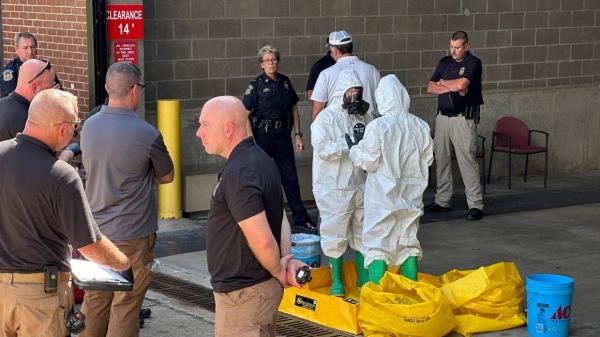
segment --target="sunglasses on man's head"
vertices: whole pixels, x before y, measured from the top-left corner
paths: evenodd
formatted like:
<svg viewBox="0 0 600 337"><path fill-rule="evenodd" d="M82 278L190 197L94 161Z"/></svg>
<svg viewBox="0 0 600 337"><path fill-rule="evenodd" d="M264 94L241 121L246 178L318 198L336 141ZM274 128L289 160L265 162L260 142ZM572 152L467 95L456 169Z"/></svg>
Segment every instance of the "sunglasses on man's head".
<svg viewBox="0 0 600 337"><path fill-rule="evenodd" d="M49 70L51 69L51 65L49 60L45 59L42 59L41 61L46 63L46 66L38 73L37 74L34 78L29 81L28 84L30 84L39 77L47 70Z"/></svg>

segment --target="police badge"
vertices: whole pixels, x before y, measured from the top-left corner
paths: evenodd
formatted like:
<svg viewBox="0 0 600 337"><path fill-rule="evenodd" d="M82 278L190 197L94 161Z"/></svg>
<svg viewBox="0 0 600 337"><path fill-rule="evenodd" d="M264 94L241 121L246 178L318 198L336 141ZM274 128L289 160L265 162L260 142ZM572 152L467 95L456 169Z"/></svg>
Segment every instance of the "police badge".
<svg viewBox="0 0 600 337"><path fill-rule="evenodd" d="M459 75L463 75L465 70L465 67L461 67L459 71Z"/></svg>
<svg viewBox="0 0 600 337"><path fill-rule="evenodd" d="M287 82L284 82L284 86L286 90L289 90L289 86Z"/></svg>
<svg viewBox="0 0 600 337"><path fill-rule="evenodd" d="M253 89L252 83L251 85L250 83L245 92L245 96L246 95L250 94Z"/></svg>
<svg viewBox="0 0 600 337"><path fill-rule="evenodd" d="M13 70L9 69L7 69L2 72L3 77L4 81L11 81L13 78Z"/></svg>

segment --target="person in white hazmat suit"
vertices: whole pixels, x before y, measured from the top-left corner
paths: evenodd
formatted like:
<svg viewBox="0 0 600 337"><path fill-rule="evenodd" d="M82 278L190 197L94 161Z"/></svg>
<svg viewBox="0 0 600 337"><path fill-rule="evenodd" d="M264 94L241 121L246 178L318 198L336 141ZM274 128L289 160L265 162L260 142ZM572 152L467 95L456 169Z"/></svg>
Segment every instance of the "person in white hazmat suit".
<svg viewBox="0 0 600 337"><path fill-rule="evenodd" d="M428 124L409 112L410 99L407 91L395 75L389 75L381 79L375 92L375 96L379 117L367 126L362 141L350 149L350 157L356 166L367 171L364 202L365 206L365 217L362 240L364 246L365 264L369 270L369 280L378 285L389 264L400 267L404 276L416 281L417 275L417 260L422 254L417 234L419 227L419 219L422 214L422 197L428 183L428 168L433 162L433 142Z"/></svg>
<svg viewBox="0 0 600 337"><path fill-rule="evenodd" d="M364 267L364 256L360 253L363 249L362 240L364 212L364 186L367 174L361 169L354 166L349 156L349 146L345 138L346 134L352 135L351 144L359 143L364 133L365 125L373 119L367 114L368 104L362 100L362 84L356 71L351 68L345 68L339 73L332 101L317 117L311 126L311 143L313 147L313 163L312 167L313 193L320 213L321 221L320 225L321 245L325 255L329 257L329 261L333 283L329 293L334 296L345 296L342 274L343 255L348 245L356 251L357 269L358 276L357 285L361 286L368 281L368 272Z"/></svg>

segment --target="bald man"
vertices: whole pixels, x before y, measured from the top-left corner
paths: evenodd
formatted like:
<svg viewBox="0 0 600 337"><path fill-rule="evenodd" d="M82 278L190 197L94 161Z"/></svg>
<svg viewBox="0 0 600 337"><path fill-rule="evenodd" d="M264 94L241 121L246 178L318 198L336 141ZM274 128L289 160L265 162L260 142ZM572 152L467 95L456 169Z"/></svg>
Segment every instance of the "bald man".
<svg viewBox="0 0 600 337"><path fill-rule="evenodd" d="M86 337L112 336L138 337L140 324L139 315L145 294L155 274L150 268L154 261L154 246L158 227L157 210L154 184L170 183L174 178L174 166L160 132L152 125L139 118L135 111L139 106L144 88L140 70L130 63L118 62L110 66L106 75L105 88L109 97L109 103L92 117L87 119L81 131L81 142L82 158L87 174L86 192L94 218L103 234L115 242L116 246L127 255L132 262L134 275L136 281L132 292L86 291L82 311L86 317L86 330L77 336Z"/></svg>
<svg viewBox="0 0 600 337"><path fill-rule="evenodd" d="M219 181L212 194L206 232L208 270L210 274L216 303L215 336L275 336L275 325L277 318L277 309L283 296L283 287L293 286L300 287L295 278L295 271L305 265L290 255L291 233L290 226L284 210L280 176L276 165L266 153L248 136L246 128L247 112L240 99L230 96L212 98L203 107L199 120L200 126L196 134L201 140L207 153L224 157L227 161L219 177ZM238 300L234 304L232 298Z"/></svg>
<svg viewBox="0 0 600 337"><path fill-rule="evenodd" d="M92 216L79 175L74 168L56 157L56 151L64 147L72 138L74 129L80 122L77 116L77 99L70 93L53 89L42 92L33 99L24 131L12 139L0 142L0 180L2 184L0 191L0 296L0 329L6 337L27 336L69 336L65 318L74 308L73 291L70 280L70 266L71 248L78 249L87 259L118 271L131 270L130 261L107 238L102 236ZM44 286L44 269L56 267L57 289L52 292Z"/></svg>
<svg viewBox="0 0 600 337"><path fill-rule="evenodd" d="M20 74L15 91L9 96L0 99L0 141L14 138L16 134L23 131L27 120L30 103L37 94L44 90L52 88L54 84L55 73L51 68L50 63L36 59L32 59L25 62L20 68Z"/></svg>

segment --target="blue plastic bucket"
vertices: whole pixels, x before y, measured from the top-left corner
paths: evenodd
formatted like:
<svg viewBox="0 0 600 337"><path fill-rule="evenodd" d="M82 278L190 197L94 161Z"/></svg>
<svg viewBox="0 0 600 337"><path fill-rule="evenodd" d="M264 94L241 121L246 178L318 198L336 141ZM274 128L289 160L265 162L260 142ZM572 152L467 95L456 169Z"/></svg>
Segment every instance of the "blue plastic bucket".
<svg viewBox="0 0 600 337"><path fill-rule="evenodd" d="M307 264L312 268L316 268L320 267L321 255L320 241L320 237L317 235L301 233L292 234L292 243L291 252L294 256L294 258L303 262Z"/></svg>
<svg viewBox="0 0 600 337"><path fill-rule="evenodd" d="M572 299L572 295L574 291L574 279L566 276L551 274L533 274L528 276L526 281L527 303L527 331L530 336L537 337L567 337L569 334Z"/></svg>

